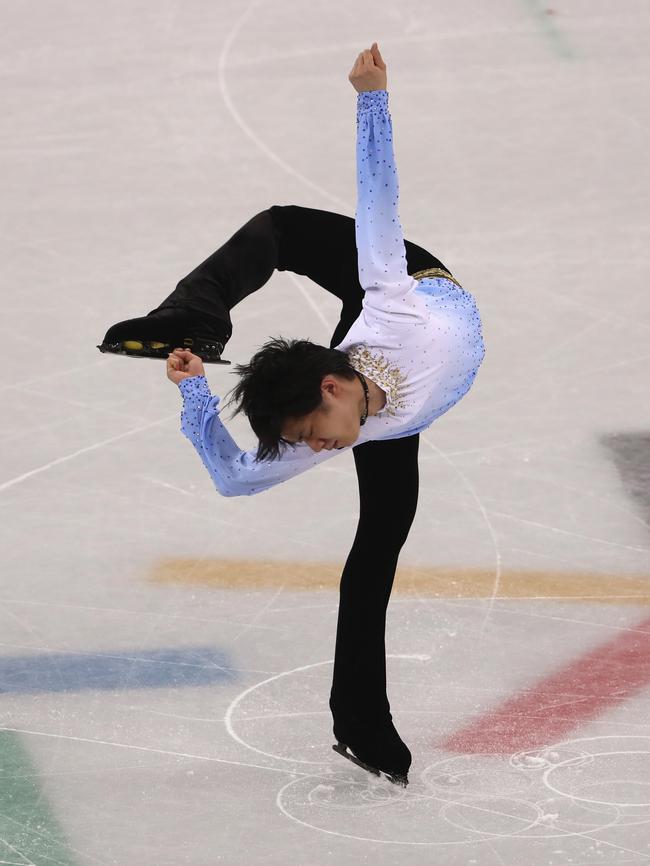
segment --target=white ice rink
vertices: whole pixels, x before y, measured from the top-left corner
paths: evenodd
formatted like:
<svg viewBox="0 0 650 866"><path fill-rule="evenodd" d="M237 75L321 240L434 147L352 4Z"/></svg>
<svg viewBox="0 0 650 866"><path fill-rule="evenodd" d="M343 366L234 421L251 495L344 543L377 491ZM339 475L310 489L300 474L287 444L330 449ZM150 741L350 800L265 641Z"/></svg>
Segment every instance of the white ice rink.
<svg viewBox="0 0 650 866"><path fill-rule="evenodd" d="M210 866L218 864L565 866L650 863L650 159L650 7L647 0L481 0L311 3L306 1L4 0L0 15L1 291L0 559L0 863L18 866ZM375 40L386 60L404 236L439 257L479 303L487 354L470 393L421 435L419 510L402 553L386 622L388 693L395 725L414 756L406 790L377 779L334 754L329 707L340 573L357 529L358 488L351 452L256 497L221 498L180 427L181 396L161 361L101 355L96 348L110 324L146 313L253 215L274 204L295 204L355 215L356 94L347 77L358 53ZM224 357L242 364L271 336L306 337L328 346L340 303L305 277L277 271L265 286L233 309L234 333ZM237 382L231 367L207 367L212 393L225 395ZM245 417L226 422L242 449L256 444Z"/></svg>

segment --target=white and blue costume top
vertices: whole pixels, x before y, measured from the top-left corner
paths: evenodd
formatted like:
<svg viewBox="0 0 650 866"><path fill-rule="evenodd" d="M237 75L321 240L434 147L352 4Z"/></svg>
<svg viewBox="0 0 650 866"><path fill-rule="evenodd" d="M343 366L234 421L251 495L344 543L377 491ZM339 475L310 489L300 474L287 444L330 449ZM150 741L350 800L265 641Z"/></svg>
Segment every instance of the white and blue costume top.
<svg viewBox="0 0 650 866"><path fill-rule="evenodd" d="M376 383L386 394L386 404L379 413L368 417L354 446L366 441L402 438L423 431L458 402L470 388L485 354L479 313L473 296L452 280L440 276L417 279L407 273L406 253L398 211L399 186L393 151L392 125L386 89L357 93L357 185L356 240L360 283L365 293L360 314L336 349L347 353L353 367ZM192 442L220 494L230 496L258 494L352 448L314 452L306 442L291 446L277 459L255 462L256 449L242 452L219 417L220 397L212 395L204 375L185 378L178 383L184 399L180 430Z"/></svg>

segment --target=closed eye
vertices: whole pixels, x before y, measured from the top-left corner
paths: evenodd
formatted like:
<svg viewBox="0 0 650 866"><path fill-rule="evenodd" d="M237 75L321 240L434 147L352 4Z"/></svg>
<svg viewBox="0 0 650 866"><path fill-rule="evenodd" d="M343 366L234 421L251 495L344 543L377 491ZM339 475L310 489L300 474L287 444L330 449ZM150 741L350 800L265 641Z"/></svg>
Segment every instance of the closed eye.
<svg viewBox="0 0 650 866"><path fill-rule="evenodd" d="M296 440L289 440L285 438L283 441L284 441L291 445L296 445L303 441L303 437L302 435Z"/></svg>
<svg viewBox="0 0 650 866"><path fill-rule="evenodd" d="M302 434L293 444L298 444L303 441L304 438Z"/></svg>

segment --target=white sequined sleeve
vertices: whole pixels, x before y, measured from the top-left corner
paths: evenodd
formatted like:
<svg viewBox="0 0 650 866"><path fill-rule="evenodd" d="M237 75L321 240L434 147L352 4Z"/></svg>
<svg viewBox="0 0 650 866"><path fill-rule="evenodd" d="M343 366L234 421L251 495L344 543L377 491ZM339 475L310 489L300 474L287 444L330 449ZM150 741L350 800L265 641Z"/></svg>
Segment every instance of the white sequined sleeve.
<svg viewBox="0 0 650 866"><path fill-rule="evenodd" d="M407 271L406 252L398 210L399 186L393 147L392 122L388 107L388 90L374 90L357 93L357 133L356 150L357 172L357 206L355 224L358 259L359 281L365 292L364 305L383 313L390 313L392 300L403 300L408 292L416 288L417 282Z"/></svg>
<svg viewBox="0 0 650 866"><path fill-rule="evenodd" d="M305 442L289 448L279 459L254 462L257 450L245 451L239 448L219 417L220 396L212 396L205 375L188 377L181 380L178 386L184 399L181 415L181 432L191 441L210 475L218 492L224 496L253 495L264 491L303 472L349 449L313 451Z"/></svg>

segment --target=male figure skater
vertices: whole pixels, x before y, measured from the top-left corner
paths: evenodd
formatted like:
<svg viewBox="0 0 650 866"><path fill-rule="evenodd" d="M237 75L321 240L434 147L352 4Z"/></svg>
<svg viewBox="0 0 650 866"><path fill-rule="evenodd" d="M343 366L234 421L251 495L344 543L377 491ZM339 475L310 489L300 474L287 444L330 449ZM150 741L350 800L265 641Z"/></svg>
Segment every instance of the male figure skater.
<svg viewBox="0 0 650 866"><path fill-rule="evenodd" d="M399 554L408 534L417 506L419 433L455 405L470 388L485 354L479 314L474 300L435 256L403 238L398 212L399 189L393 150L386 67L376 43L359 54L348 77L357 92L357 218L291 205L270 207L247 222L225 244L176 285L176 289L147 316L118 323L108 331L99 350L134 356L167 358L167 375L182 392L181 430L193 444L220 494L227 496L258 494L352 447L359 487L360 513L356 535L341 578L333 679L329 702L334 722L335 750L366 769L406 786L412 755L394 727L386 692L385 619ZM225 363L220 355L232 332L230 310L245 297L263 286L276 268L306 275L342 301L342 314L328 348L303 340L272 339L236 371L241 375L232 397L248 418L259 441L257 450L243 452L236 444L219 417L220 398L210 393L202 362Z"/></svg>

